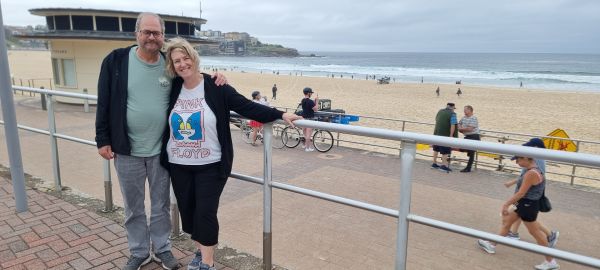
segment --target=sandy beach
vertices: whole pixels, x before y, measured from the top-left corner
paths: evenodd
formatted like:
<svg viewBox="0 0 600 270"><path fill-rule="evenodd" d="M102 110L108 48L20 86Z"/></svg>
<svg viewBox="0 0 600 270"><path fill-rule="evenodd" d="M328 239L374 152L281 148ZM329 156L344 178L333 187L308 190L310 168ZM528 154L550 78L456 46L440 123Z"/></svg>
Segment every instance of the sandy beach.
<svg viewBox="0 0 600 270"><path fill-rule="evenodd" d="M523 88L501 88L471 85L465 82L461 85L422 83L391 83L387 85L379 85L373 80L342 78L309 77L284 74L279 75L250 73L239 71L223 71L230 83L241 93L248 97L253 90L258 90L269 98L272 105L283 107L295 108L302 97L302 89L307 86L312 88L319 97L332 100L332 108L345 110L349 114L432 123L437 111L445 106L446 102L454 102L457 106L456 114L459 118L463 116L462 109L463 105L472 105L479 120L480 129L539 135L545 135L557 128L564 129L571 138L594 141L600 141L600 130L596 123L600 122L600 92L574 92L539 90ZM52 77L49 51L9 51L8 55L12 75L18 85L20 79L38 79L36 84L42 84L43 79ZM352 123L356 125L402 130L402 122L371 119L362 116L360 121ZM432 134L432 126L406 123L405 129L409 131ZM580 147L581 152L600 154L600 145L596 145L583 143ZM276 83L278 88L277 100L271 100L271 87ZM435 90L439 86L441 90L440 96L436 97ZM456 93L458 86L463 92L459 98ZM383 144L398 147L397 143L384 142ZM517 135L509 138L524 139ZM485 140L497 141L494 137ZM516 145L519 141L508 141Z"/></svg>

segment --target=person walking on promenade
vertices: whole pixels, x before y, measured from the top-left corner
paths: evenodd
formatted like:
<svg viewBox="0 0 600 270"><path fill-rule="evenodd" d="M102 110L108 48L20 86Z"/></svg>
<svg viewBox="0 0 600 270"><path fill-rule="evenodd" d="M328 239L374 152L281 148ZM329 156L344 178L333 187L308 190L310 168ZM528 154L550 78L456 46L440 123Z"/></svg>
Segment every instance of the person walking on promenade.
<svg viewBox="0 0 600 270"><path fill-rule="evenodd" d="M464 108L464 117L459 121L458 128L459 132L464 133L464 139L475 140L480 140L480 133L479 128L478 121L477 117L473 115L473 107L470 105L466 105ZM466 167L460 171L466 173L471 171L475 156L475 150L466 150L469 158Z"/></svg>
<svg viewBox="0 0 600 270"><path fill-rule="evenodd" d="M264 123L282 119L290 124L301 117L291 113L286 113L251 101L241 95L232 87L228 85L218 87L210 76L200 73L198 53L188 42L180 38L173 38L168 44L165 55L167 62L167 72L174 78L171 82L171 90L168 102L168 122L163 127L161 158L161 165L170 171L173 187L181 217L183 231L190 234L198 249L194 257L188 265L188 269L214 270L214 252L218 242L219 224L217 215L220 196L231 173L233 160L233 147L229 122L231 110L251 119Z"/></svg>
<svg viewBox="0 0 600 270"><path fill-rule="evenodd" d="M535 239L538 245L544 246L548 246L548 241L546 236L543 232L537 219L539 211L539 201L544 193L546 184L546 179L537 166L533 158L518 156L515 162L521 167L527 170L523 177L517 181L517 192L513 195L501 207L502 223L499 233L502 236L507 236L512 224L519 219L523 221L529 232ZM550 256L546 255L544 260L540 265L535 265L535 269L542 270L551 270L560 268L559 264ZM496 244L486 240L479 239L478 242L479 247L488 253L493 254L496 252Z"/></svg>
<svg viewBox="0 0 600 270"><path fill-rule="evenodd" d="M263 124L259 122L254 120L250 120L249 124L252 128L251 139L251 145L256 146L256 140L258 132L262 129L263 125ZM252 101L263 105L268 106L268 102L264 99L262 97L259 91L253 91L251 95L252 97Z"/></svg>
<svg viewBox="0 0 600 270"><path fill-rule="evenodd" d="M272 88L272 100L276 100L277 90L278 90L276 84L274 84Z"/></svg>
<svg viewBox="0 0 600 270"><path fill-rule="evenodd" d="M455 110L455 103L447 103L446 108L439 110L436 116L436 122L434 130L434 135L440 136L451 137L458 137L457 120ZM451 148L444 146L433 145L433 163L430 168L436 169L448 173L452 171L449 167L449 157L451 153ZM441 166L437 164L438 153L442 155L442 164Z"/></svg>
<svg viewBox="0 0 600 270"><path fill-rule="evenodd" d="M543 231L547 238L549 247L553 248L556 246L559 236L559 231L552 231L541 222L538 221L541 230ZM519 240L520 236L518 232L521 223L520 219L513 223L508 233L507 237ZM527 146L540 148L545 149L545 146L543 140L536 138L532 138L527 142L522 145ZM536 158L535 161L537 167L544 176L546 175L546 171L545 160ZM517 183L523 176L527 171L526 169L522 168L519 178L508 181L504 185L508 188ZM516 188L515 193L519 191Z"/></svg>
<svg viewBox="0 0 600 270"><path fill-rule="evenodd" d="M437 97L441 96L440 95L440 87L438 86L435 92L436 92Z"/></svg>
<svg viewBox="0 0 600 270"><path fill-rule="evenodd" d="M456 93L458 97L460 97L462 93L461 89L459 88L458 87L457 93Z"/></svg>
<svg viewBox="0 0 600 270"><path fill-rule="evenodd" d="M303 90L304 98L301 100L302 116L305 119L313 119L316 111L318 110L318 95L315 95L314 101L310 96L315 92L309 87L305 87ZM313 145L311 136L313 128L303 128L304 142L304 147L306 152L314 151L314 147Z"/></svg>
<svg viewBox="0 0 600 270"><path fill-rule="evenodd" d="M160 50L164 42L164 21L155 13L141 13L137 18L135 30L137 45L114 50L103 60L98 81L98 96L95 129L96 134L95 138L99 155L108 160L113 159L124 201L125 215L124 225L126 230L130 256L123 269L137 269L146 264L153 258L166 269L178 268L178 262L172 255L169 237L171 230L169 189L170 191L169 173L160 166L159 159L162 135L166 121L166 113L168 104L170 79L165 75L165 60ZM149 225L144 204L146 179L148 180L151 205Z"/></svg>

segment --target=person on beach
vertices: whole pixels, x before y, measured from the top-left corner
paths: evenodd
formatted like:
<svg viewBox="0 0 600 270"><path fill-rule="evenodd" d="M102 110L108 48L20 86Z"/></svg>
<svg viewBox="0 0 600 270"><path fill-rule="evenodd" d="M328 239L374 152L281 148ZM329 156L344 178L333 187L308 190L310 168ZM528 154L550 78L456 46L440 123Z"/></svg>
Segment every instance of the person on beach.
<svg viewBox="0 0 600 270"><path fill-rule="evenodd" d="M163 127L161 158L161 165L170 171L173 188L181 215L183 231L190 234L198 249L194 257L188 265L188 269L214 270L214 252L218 242L219 226L217 213L220 197L232 169L233 157L233 146L229 122L231 110L251 119L264 123L282 119L290 124L301 117L291 113L287 113L253 102L241 95L230 85L217 86L209 75L200 73L199 68L200 59L198 53L185 39L173 38L168 44L165 52L167 73L172 76L170 95L168 101L168 122Z"/></svg>
<svg viewBox="0 0 600 270"><path fill-rule="evenodd" d="M436 92L437 97L441 96L440 95L440 87L438 86L435 92Z"/></svg>
<svg viewBox="0 0 600 270"><path fill-rule="evenodd" d="M305 87L303 90L304 98L301 100L302 116L305 119L313 119L316 111L318 110L318 95L315 95L314 101L310 96L315 92L309 87ZM312 128L303 128L304 142L304 147L306 152L314 151L311 135L312 135Z"/></svg>
<svg viewBox="0 0 600 270"><path fill-rule="evenodd" d="M548 241L546 236L543 232L537 219L539 211L539 202L545 190L546 182L544 177L533 158L519 156L515 158L517 164L522 168L526 169L526 173L517 182L517 192L508 199L501 207L502 223L499 233L502 236L507 236L511 226L515 222L519 219L523 221L529 232L535 239L538 245L544 246L548 246ZM544 260L540 265L535 265L535 269L542 270L550 270L561 268L554 258L546 255ZM490 241L479 239L478 242L479 247L488 253L493 254L496 252L496 244Z"/></svg>
<svg viewBox="0 0 600 270"><path fill-rule="evenodd" d="M276 100L277 90L278 90L276 84L274 84L272 88L272 100Z"/></svg>
<svg viewBox="0 0 600 270"><path fill-rule="evenodd" d="M455 103L447 103L446 108L439 110L436 116L434 132L434 135L440 136L451 137L458 137L457 120L456 113L454 112L455 108ZM452 171L449 167L449 157L451 153L451 148L446 146L433 145L433 163L431 166L432 169L437 169L444 172L449 173ZM438 154L442 154L442 164L441 166L437 164Z"/></svg>
<svg viewBox="0 0 600 270"><path fill-rule="evenodd" d="M166 121L166 114L168 102L170 80L165 74L164 56L160 52L164 42L164 21L155 13L140 13L135 26L136 45L114 50L106 56L101 65L98 83L98 96L95 126L95 138L99 155L108 160L113 159L123 199L125 212L125 225L130 256L123 269L138 269L153 259L161 264L164 269L173 269L179 265L172 253L169 237L171 232L169 184L169 173L160 166L159 159L162 135ZM146 178L148 182L151 206L149 224L144 203ZM221 84L227 83L223 77L219 77L217 81Z"/></svg>
<svg viewBox="0 0 600 270"><path fill-rule="evenodd" d="M456 93L458 97L460 97L462 93L461 89L459 88L458 87L457 93Z"/></svg>
<svg viewBox="0 0 600 270"><path fill-rule="evenodd" d="M459 132L463 133L464 139L473 140L480 140L479 128L478 121L477 117L473 115L473 107L470 105L466 105L464 108L464 117L460 120L458 124L458 128ZM459 172L467 173L471 171L475 156L475 150L466 150L468 158L469 158L466 167Z"/></svg>
<svg viewBox="0 0 600 270"><path fill-rule="evenodd" d="M542 231L543 231L547 238L549 247L553 248L555 247L559 237L559 231L552 231L546 227L542 222L538 222ZM507 237L519 240L520 236L518 232L521 223L520 219L513 223L508 233ZM524 146L535 147L545 149L545 146L543 140L536 138L532 138L527 142L522 145ZM536 158L535 160L537 168L539 169L542 175L546 175L546 171L545 160ZM504 185L508 188L517 183L523 176L527 171L526 169L522 168L519 178L508 181ZM519 190L515 189L515 194ZM514 156L512 160L515 160Z"/></svg>

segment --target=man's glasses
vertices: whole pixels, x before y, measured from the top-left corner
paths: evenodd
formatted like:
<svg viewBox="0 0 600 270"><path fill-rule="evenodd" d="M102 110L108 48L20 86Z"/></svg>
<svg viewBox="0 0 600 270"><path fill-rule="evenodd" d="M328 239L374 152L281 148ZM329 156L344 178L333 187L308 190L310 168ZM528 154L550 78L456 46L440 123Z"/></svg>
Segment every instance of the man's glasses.
<svg viewBox="0 0 600 270"><path fill-rule="evenodd" d="M150 37L152 35L157 38L162 37L163 33L159 31L142 30L138 31L138 32L142 34L146 37Z"/></svg>

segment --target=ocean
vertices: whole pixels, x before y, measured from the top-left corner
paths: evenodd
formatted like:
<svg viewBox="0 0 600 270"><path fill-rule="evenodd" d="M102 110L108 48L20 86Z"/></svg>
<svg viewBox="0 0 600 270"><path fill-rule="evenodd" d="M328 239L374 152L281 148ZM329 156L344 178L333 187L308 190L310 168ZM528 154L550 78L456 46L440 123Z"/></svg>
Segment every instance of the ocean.
<svg viewBox="0 0 600 270"><path fill-rule="evenodd" d="M568 91L577 91L600 92L600 55L571 54L521 53L366 53L334 52L302 52L303 55L314 54L318 57L298 57L294 58L278 57L249 57L207 56L201 58L201 66L206 67L225 68L244 72L269 73L278 72L282 75L330 76L359 79L365 79L367 75L374 75L378 78L385 76L391 77L393 82L417 82L434 83L454 83L459 80L463 84L519 88L522 81L523 88Z"/></svg>

